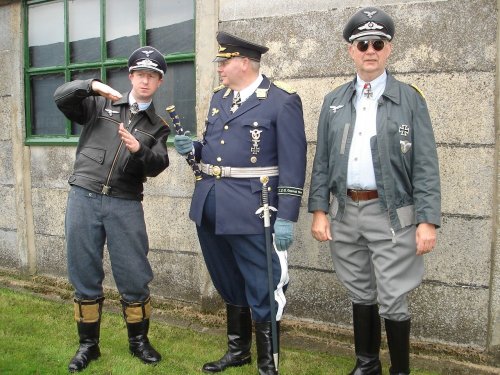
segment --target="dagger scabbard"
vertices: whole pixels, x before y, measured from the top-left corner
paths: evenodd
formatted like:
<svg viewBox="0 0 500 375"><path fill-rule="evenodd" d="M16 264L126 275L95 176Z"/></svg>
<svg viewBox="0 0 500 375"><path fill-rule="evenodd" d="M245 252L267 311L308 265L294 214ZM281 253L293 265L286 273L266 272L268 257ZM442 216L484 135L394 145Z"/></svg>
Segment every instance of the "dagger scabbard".
<svg viewBox="0 0 500 375"><path fill-rule="evenodd" d="M166 108L167 112L171 118L177 135L183 135L186 133L182 127L179 116L176 114L175 105L171 105ZM194 153L191 150L185 157L187 162L190 166L195 176L195 180L198 181L202 179L201 171L198 164L195 159Z"/></svg>
<svg viewBox="0 0 500 375"><path fill-rule="evenodd" d="M268 286L270 303L271 319L271 328L273 360L275 365L276 370L278 370L279 360L279 355L276 313L276 304L274 290L272 253L274 248L271 230L270 210L276 210L275 208L269 205L269 193L268 186L269 180L268 176L259 177L262 184L261 199L262 197L262 209L264 224L264 228L266 248L266 254L268 277ZM260 209L256 212L260 212Z"/></svg>

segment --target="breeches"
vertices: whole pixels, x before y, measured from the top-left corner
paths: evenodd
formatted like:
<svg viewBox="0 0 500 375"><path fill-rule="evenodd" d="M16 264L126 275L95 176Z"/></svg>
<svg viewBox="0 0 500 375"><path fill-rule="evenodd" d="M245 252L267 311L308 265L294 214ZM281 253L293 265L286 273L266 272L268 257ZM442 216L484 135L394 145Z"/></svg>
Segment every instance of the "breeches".
<svg viewBox="0 0 500 375"><path fill-rule="evenodd" d="M367 305L379 303L380 314L383 318L399 321L405 320L409 318L407 295L410 291L419 286L423 278L424 266L422 257L416 255L416 249L415 226L409 226L393 233L387 213L380 206L378 199L366 201L355 202L348 198L346 205L346 210L341 221L332 220L331 231L333 237L330 246L334 267L338 277L348 290L350 298L353 303Z"/></svg>
<svg viewBox="0 0 500 375"><path fill-rule="evenodd" d="M129 302L144 301L150 295L148 285L153 278L153 273L147 258L148 250L148 240L144 218L142 203L138 201L115 198L95 193L77 186L72 186L68 198L65 225L68 269L69 279L75 289L75 296L79 299L97 299L103 295L102 283L104 279L103 256L104 245L106 241L114 280L123 300Z"/></svg>

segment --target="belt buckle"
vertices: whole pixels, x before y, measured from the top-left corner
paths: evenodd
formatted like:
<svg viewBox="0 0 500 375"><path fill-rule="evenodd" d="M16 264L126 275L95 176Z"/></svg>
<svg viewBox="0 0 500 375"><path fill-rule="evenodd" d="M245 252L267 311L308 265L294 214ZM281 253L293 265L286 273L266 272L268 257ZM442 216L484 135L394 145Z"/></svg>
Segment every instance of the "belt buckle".
<svg viewBox="0 0 500 375"><path fill-rule="evenodd" d="M212 175L216 177L216 178L220 178L221 176L222 171L221 167L217 166L213 166L212 169Z"/></svg>

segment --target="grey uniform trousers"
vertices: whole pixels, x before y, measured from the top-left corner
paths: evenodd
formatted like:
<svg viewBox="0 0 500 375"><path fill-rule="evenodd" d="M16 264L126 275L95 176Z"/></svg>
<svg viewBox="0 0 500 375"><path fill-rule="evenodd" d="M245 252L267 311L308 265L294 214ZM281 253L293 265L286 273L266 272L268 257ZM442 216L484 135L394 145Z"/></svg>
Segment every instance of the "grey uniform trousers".
<svg viewBox="0 0 500 375"><path fill-rule="evenodd" d="M386 319L400 321L410 318L408 310L407 293L419 286L423 278L424 268L423 258L416 255L416 227L412 225L393 232L388 215L382 208L378 199L355 202L348 196L344 215L340 221L332 220L331 225L331 231L333 238L330 245L334 268L339 279L348 290L351 301L356 304L371 305L378 303L380 316Z"/></svg>

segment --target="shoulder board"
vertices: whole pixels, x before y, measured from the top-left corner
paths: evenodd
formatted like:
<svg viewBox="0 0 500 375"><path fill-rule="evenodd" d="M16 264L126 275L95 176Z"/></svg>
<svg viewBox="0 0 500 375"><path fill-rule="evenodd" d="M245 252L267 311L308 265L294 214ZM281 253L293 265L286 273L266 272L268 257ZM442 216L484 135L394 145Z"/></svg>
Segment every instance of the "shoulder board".
<svg viewBox="0 0 500 375"><path fill-rule="evenodd" d="M215 93L221 90L225 87L224 85L221 85L216 87L213 89L214 94Z"/></svg>
<svg viewBox="0 0 500 375"><path fill-rule="evenodd" d="M296 90L292 88L287 84L281 81L277 81L272 83L277 87L290 94L292 94L296 93Z"/></svg>
<svg viewBox="0 0 500 375"><path fill-rule="evenodd" d="M425 97L423 93L416 85L412 84L409 85L414 89L425 99Z"/></svg>

